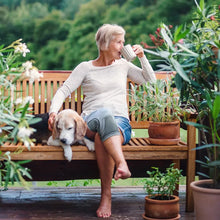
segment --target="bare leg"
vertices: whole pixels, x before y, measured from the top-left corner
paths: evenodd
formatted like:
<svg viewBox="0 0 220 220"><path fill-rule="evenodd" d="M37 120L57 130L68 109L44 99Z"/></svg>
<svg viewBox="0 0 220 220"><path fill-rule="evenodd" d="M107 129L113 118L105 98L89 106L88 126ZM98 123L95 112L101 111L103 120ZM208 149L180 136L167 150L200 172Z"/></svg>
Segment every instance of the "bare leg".
<svg viewBox="0 0 220 220"><path fill-rule="evenodd" d="M116 164L116 171L114 176L115 180L118 180L119 178L124 179L129 178L131 175L124 157L121 146L122 142L122 137L120 136L113 136L104 141L104 144L105 148L109 155L111 155L113 159Z"/></svg>
<svg viewBox="0 0 220 220"><path fill-rule="evenodd" d="M114 161L116 164L116 170L114 178L117 180L120 178L125 179L131 176L131 174L129 170L122 151L121 145L123 141L123 139L122 135L120 136L114 136L109 138L103 143L100 138L100 136L96 133L87 130L87 137L91 138L95 136L95 149L97 161L99 169L100 176L101 182L101 199L99 207L96 212L98 217L103 218L107 218L111 216L111 185L114 169Z"/></svg>
<svg viewBox="0 0 220 220"><path fill-rule="evenodd" d="M99 207L96 212L98 217L105 218L107 218L111 216L111 185L114 169L114 162L112 158L107 152L103 144L100 139L99 135L97 134L96 133L95 140L95 144L97 161L99 169L100 176L101 182L101 199Z"/></svg>

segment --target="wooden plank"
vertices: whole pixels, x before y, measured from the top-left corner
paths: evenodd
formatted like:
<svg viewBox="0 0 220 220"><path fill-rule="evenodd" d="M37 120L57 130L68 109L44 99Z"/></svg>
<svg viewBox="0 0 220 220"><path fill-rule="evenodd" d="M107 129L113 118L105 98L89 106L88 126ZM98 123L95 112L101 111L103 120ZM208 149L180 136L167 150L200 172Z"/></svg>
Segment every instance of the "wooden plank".
<svg viewBox="0 0 220 220"><path fill-rule="evenodd" d="M28 92L26 88L27 88L27 81L25 80L23 81L22 82L22 89L21 87L22 91L22 97L24 97L28 96Z"/></svg>
<svg viewBox="0 0 220 220"><path fill-rule="evenodd" d="M164 152L171 152L175 151L184 152L188 152L188 150L187 146L180 146L176 145L170 146L158 146L150 145L144 146L139 143L139 145L127 145L122 146L123 153L124 152L133 152L131 153L137 152L141 153L142 152L148 152L152 151L155 152L159 151ZM18 145L8 144L4 144L4 146L1 146L0 149L3 152L11 151L12 152L17 151L18 149L23 151L24 152L61 152L63 151L62 147L58 146L54 146L42 145L38 144L34 146L31 147L31 150L24 146L20 143L16 144ZM75 152L89 152L86 146L78 145L74 145L76 146L72 146L72 151ZM135 140L137 143L138 144L138 142L139 141Z"/></svg>
<svg viewBox="0 0 220 220"><path fill-rule="evenodd" d="M47 98L46 104L47 108L47 112L49 112L51 101L52 93L51 95L52 90L51 92L52 86L51 88L52 81L48 80L47 83L47 88L46 86L47 90L47 94L46 97L47 95L46 100Z"/></svg>
<svg viewBox="0 0 220 220"><path fill-rule="evenodd" d="M27 151L17 154L11 154L11 159L14 160L66 160L64 157L63 151L59 152L55 151L56 152L51 151L45 152L34 152L30 151L28 152ZM95 156L94 152L78 152L74 154L72 159L75 160L95 160Z"/></svg>
<svg viewBox="0 0 220 220"><path fill-rule="evenodd" d="M71 104L70 108L74 110L76 109L75 104L75 90L71 95Z"/></svg>
<svg viewBox="0 0 220 220"><path fill-rule="evenodd" d="M187 152L173 151L168 152L164 151L148 151L144 153L142 152L124 152L125 159L128 160L164 160L181 159L187 159Z"/></svg>
<svg viewBox="0 0 220 220"><path fill-rule="evenodd" d="M45 89L45 85L46 81L41 81L40 87L41 87L40 102L40 113L45 113L45 91L46 93Z"/></svg>
<svg viewBox="0 0 220 220"><path fill-rule="evenodd" d="M170 151L161 151L156 151L124 151L124 155L126 160L160 160L181 159L187 159L187 151L178 151L180 150L174 151L176 150ZM60 149L62 150L54 151L24 151L20 153L11 153L11 156L12 160L65 160L62 148ZM73 160L94 160L96 159L95 154L94 152L84 151L73 151Z"/></svg>
<svg viewBox="0 0 220 220"><path fill-rule="evenodd" d="M29 96L34 97L33 94L33 83L30 83L29 81L28 86L28 92ZM30 108L33 109L34 107L33 103L32 105L31 103ZM33 111L33 113L34 113L34 112Z"/></svg>
<svg viewBox="0 0 220 220"><path fill-rule="evenodd" d="M177 145L171 146L156 146L150 145L142 146L141 143L147 139L141 138L132 138L133 146L127 145L121 147L127 160L154 160L183 159L187 159L187 146L182 145L182 146ZM36 146L31 147L30 151L20 143L16 145L6 143L3 147L0 147L0 149L3 153L9 151L14 152L23 151L19 153L12 153L11 156L13 160L25 160L29 159L34 160L65 160L62 147L56 146L50 146L37 144ZM72 146L73 160L92 160L96 159L94 152L89 152L86 146L77 145L79 146Z"/></svg>
<svg viewBox="0 0 220 220"><path fill-rule="evenodd" d="M70 100L69 99L69 95L65 100L64 104L64 108L67 109L69 108L69 104Z"/></svg>
<svg viewBox="0 0 220 220"><path fill-rule="evenodd" d="M81 106L82 104L82 97L81 88L78 88L77 91L77 107L76 112L77 110L78 114L81 114L82 110Z"/></svg>
<svg viewBox="0 0 220 220"><path fill-rule="evenodd" d="M39 82L37 81L35 81L34 86L34 104L35 114L39 114L40 113L39 110Z"/></svg>
<svg viewBox="0 0 220 220"><path fill-rule="evenodd" d="M149 121L130 121L131 126L133 129L148 129L149 127ZM147 130L146 131L147 134Z"/></svg>
<svg viewBox="0 0 220 220"><path fill-rule="evenodd" d="M194 210L193 195L192 188L191 190L190 183L194 181L195 181L195 173L196 169L195 165L196 155L196 151L194 150L196 146L196 130L194 126L187 125L187 140L188 150L188 154L187 159L188 157L187 164L187 169L186 182L187 180L186 187L186 210L189 211L189 212ZM196 122L196 119L191 119L192 122Z"/></svg>

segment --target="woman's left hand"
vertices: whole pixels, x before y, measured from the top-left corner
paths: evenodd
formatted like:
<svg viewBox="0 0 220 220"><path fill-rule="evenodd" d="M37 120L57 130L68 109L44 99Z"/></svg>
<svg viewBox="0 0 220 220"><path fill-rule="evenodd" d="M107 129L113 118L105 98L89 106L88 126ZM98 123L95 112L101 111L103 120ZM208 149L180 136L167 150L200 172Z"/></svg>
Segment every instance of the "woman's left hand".
<svg viewBox="0 0 220 220"><path fill-rule="evenodd" d="M132 47L136 55L140 58L144 56L144 51L141 45L133 45Z"/></svg>

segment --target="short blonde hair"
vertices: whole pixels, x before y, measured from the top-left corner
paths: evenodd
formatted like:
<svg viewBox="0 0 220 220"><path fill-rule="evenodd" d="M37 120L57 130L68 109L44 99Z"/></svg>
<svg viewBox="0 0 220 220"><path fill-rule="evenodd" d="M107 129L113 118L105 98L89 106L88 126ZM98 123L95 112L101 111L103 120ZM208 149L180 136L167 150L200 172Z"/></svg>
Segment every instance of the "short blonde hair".
<svg viewBox="0 0 220 220"><path fill-rule="evenodd" d="M111 41L112 40L113 40L115 35L119 35L121 34L125 35L126 32L125 32L124 28L116 24L103 24L98 30L95 37L97 46L99 50L107 50Z"/></svg>

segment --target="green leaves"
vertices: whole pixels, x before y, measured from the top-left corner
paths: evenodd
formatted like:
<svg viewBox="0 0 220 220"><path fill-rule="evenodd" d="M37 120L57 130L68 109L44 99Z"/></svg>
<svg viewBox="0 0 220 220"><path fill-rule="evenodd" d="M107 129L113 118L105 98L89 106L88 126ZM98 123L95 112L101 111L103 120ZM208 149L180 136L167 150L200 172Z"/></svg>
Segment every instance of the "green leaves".
<svg viewBox="0 0 220 220"><path fill-rule="evenodd" d="M212 116L215 121L219 116L220 112L220 95L217 95L214 100L213 107Z"/></svg>
<svg viewBox="0 0 220 220"><path fill-rule="evenodd" d="M189 83L190 83L190 80L182 67L178 61L171 57L170 60L170 61L174 67L174 68L179 75L186 81Z"/></svg>
<svg viewBox="0 0 220 220"><path fill-rule="evenodd" d="M161 34L163 38L166 42L169 48L170 48L174 51L175 51L177 50L173 47L173 43L172 40L168 35L168 31L169 31L167 27L164 25L162 26L165 26L161 28Z"/></svg>
<svg viewBox="0 0 220 220"><path fill-rule="evenodd" d="M3 187L3 190L7 190L7 188L10 182L12 185L16 182L20 182L26 189L29 189L27 183L24 178L25 177L32 179L28 169L23 167L22 165L30 162L29 160L23 161L18 161L16 162L11 160L10 153L11 152L7 152L3 155L2 156L2 152L0 152L0 187L2 187ZM0 189L1 191L2 189L0 188Z"/></svg>
<svg viewBox="0 0 220 220"><path fill-rule="evenodd" d="M144 188L150 197L153 197L153 195L161 195L162 198L166 199L168 196L169 200L171 196L172 196L177 184L179 183L179 179L182 175L181 174L182 171L176 168L174 168L174 164L171 164L167 169L166 167L166 172L161 172L158 167L152 167L152 171L147 171L147 173L149 176L149 178L144 180Z"/></svg>
<svg viewBox="0 0 220 220"><path fill-rule="evenodd" d="M173 35L173 41L176 42L180 41L180 40L185 38L190 31L190 29L187 29L183 31L183 26L182 24L178 26L177 27Z"/></svg>
<svg viewBox="0 0 220 220"><path fill-rule="evenodd" d="M175 120L180 119L179 116L182 112L179 101L179 94L178 90L174 90L171 85L172 81L169 79L165 80L158 80L154 83L148 82L140 86L131 86L133 92L130 96L130 100L132 104L130 108L130 112L135 112L136 117L140 116L142 120L143 119L149 119L153 121L162 122L171 121Z"/></svg>

